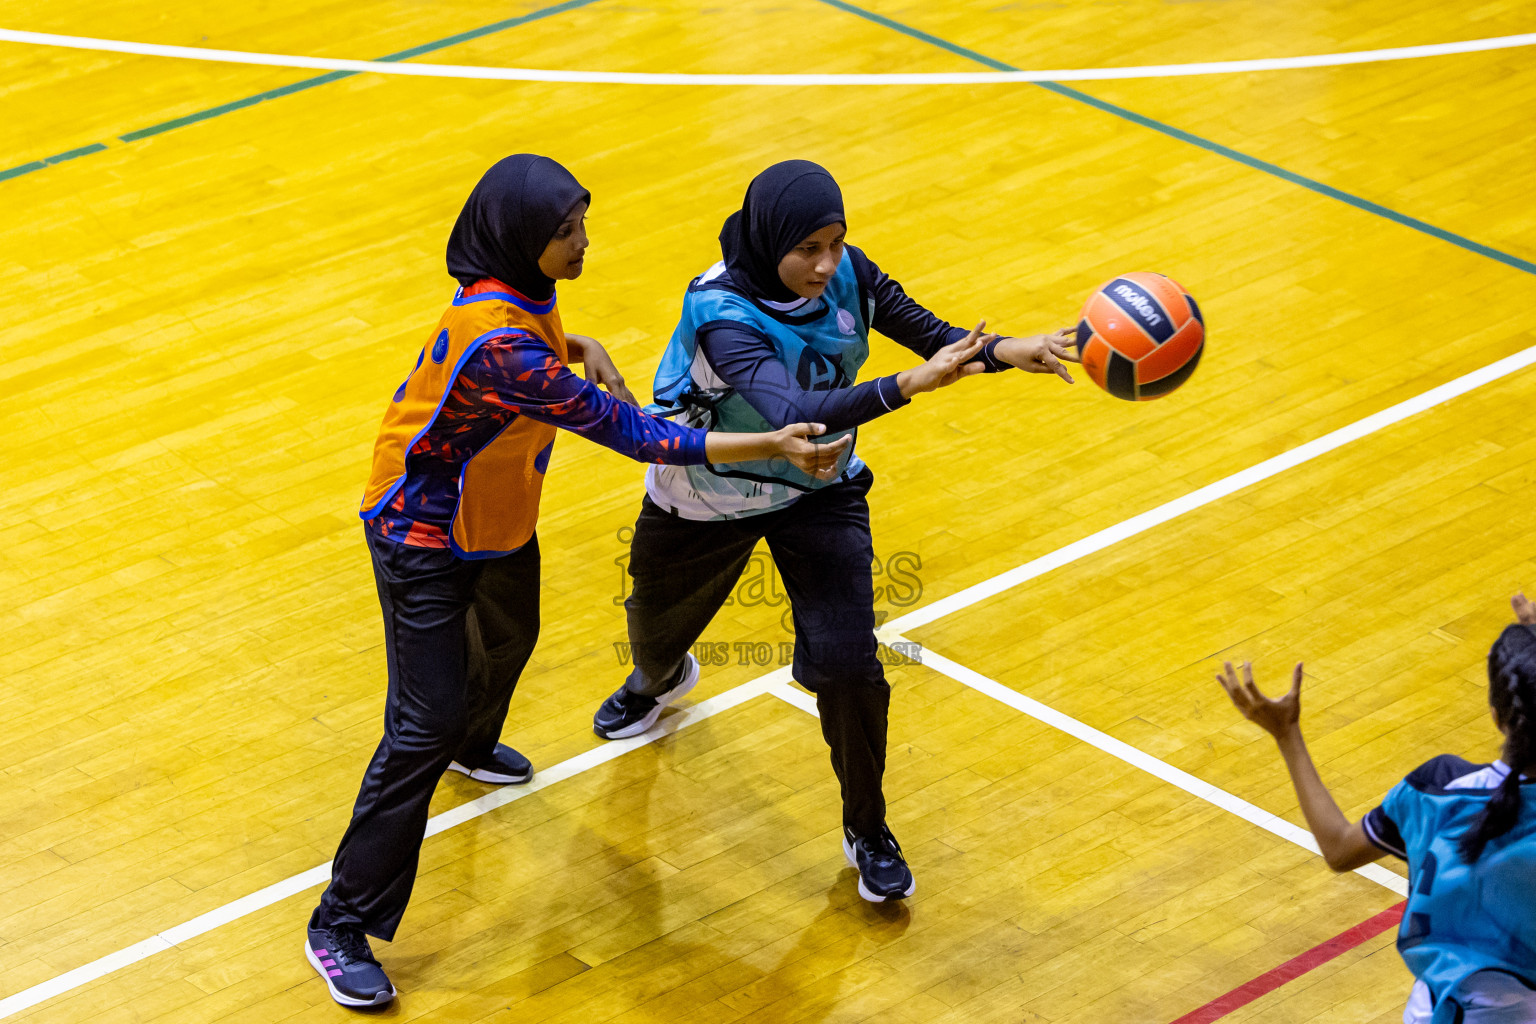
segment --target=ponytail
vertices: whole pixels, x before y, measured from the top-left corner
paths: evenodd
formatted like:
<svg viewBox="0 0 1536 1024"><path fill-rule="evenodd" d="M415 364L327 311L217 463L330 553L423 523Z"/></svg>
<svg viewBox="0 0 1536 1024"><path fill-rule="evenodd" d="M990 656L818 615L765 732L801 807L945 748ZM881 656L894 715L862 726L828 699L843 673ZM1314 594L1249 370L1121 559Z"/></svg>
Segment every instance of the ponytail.
<svg viewBox="0 0 1536 1024"><path fill-rule="evenodd" d="M1505 752L1510 771L1486 806L1459 841L1460 852L1467 863L1476 863L1488 843L1510 831L1518 821L1522 805L1521 774L1536 763L1536 629L1525 625L1511 625L1504 630L1489 652L1490 702L1507 737Z"/></svg>

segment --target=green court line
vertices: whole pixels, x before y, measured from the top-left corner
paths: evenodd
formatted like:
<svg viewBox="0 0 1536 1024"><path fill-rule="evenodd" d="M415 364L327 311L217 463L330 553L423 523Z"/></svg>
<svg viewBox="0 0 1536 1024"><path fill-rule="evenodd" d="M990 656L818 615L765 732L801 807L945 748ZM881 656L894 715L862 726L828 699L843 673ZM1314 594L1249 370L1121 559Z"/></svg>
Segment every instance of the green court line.
<svg viewBox="0 0 1536 1024"><path fill-rule="evenodd" d="M241 109L350 77L358 72L335 71L269 90L141 129L126 133L118 137L121 142L132 142Z"/></svg>
<svg viewBox="0 0 1536 1024"><path fill-rule="evenodd" d="M50 165L105 150L106 146L100 143L95 143L46 158L43 163Z"/></svg>
<svg viewBox="0 0 1536 1024"><path fill-rule="evenodd" d="M1282 167L1055 82L1038 82L1033 84L1064 97L1075 100L1143 127L1153 130L1404 226L1527 273L1536 274L1536 263L1485 245L1372 201L1288 170ZM823 3L943 49L998 71L1016 71L1021 69L843 0L819 0Z"/></svg>
<svg viewBox="0 0 1536 1024"><path fill-rule="evenodd" d="M48 166L47 162L39 160L0 171L0 181L19 176L36 170L40 170Z"/></svg>
<svg viewBox="0 0 1536 1024"><path fill-rule="evenodd" d="M271 100L283 97L363 73L352 71L337 71L302 80L121 135L116 141L129 143ZM598 0L565 0L559 3L522 15L506 19L377 58L380 62L399 62L592 4ZM102 151L109 147L103 143L95 143L68 152L0 171L0 181L20 176L66 160Z"/></svg>
<svg viewBox="0 0 1536 1024"><path fill-rule="evenodd" d="M37 170L65 161L105 150L107 145L99 143L94 143L89 145L81 147L62 153L5 170L0 172L0 181Z"/></svg>

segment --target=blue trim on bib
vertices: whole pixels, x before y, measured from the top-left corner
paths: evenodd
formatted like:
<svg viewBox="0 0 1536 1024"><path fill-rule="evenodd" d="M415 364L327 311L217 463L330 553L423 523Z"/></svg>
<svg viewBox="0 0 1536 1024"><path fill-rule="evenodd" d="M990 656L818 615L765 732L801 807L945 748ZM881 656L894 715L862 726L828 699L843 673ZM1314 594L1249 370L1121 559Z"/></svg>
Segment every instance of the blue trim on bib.
<svg viewBox="0 0 1536 1024"><path fill-rule="evenodd" d="M452 301L452 305L460 306L483 301L496 300L505 301L535 315L547 315L555 308L556 300L554 294L548 302L540 303L514 292L486 292L467 298L462 296L463 289L461 287Z"/></svg>
<svg viewBox="0 0 1536 1024"><path fill-rule="evenodd" d="M456 361L449 382L426 424L405 447L400 476L373 508L360 511L360 519L370 520L378 516L403 485L408 475L408 462L411 451L435 422L452 388L452 384L468 359L484 342L495 338L511 336L537 337L524 328L499 328L485 333L474 339ZM462 473L461 469L461 495L462 491ZM455 508L455 521L458 516ZM450 531L450 545L452 540Z"/></svg>

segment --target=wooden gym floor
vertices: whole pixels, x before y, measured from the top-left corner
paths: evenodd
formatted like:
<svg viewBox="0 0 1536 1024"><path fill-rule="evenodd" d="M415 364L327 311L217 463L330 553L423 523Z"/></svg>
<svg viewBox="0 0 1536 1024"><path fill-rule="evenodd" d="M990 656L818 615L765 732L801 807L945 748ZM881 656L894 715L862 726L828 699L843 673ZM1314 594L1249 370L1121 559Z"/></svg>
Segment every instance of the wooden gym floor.
<svg viewBox="0 0 1536 1024"><path fill-rule="evenodd" d="M1338 877L1289 837L1300 817L1272 745L1231 711L1211 676L1220 659L1251 657L1275 687L1294 658L1308 661L1307 729L1328 781L1354 817L1432 753L1495 756L1481 663L1516 587L1535 585L1536 373L1517 370L1423 409L1126 537L1102 531L1535 345L1536 71L1529 48L1335 68L1072 85L734 87L565 85L353 75L293 89L319 73L0 43L0 275L6 556L0 563L0 1015L16 1021L338 1021L346 1018L300 955L301 932L379 731L385 670L376 602L355 508L382 408L452 291L441 262L447 230L474 179L500 155L529 149L562 159L594 193L588 273L560 291L567 325L605 340L634 383L648 382L687 280L713 262L718 224L765 164L795 155L823 161L844 185L853 240L942 316L1027 333L1068 323L1091 288L1123 269L1158 269L1192 289L1211 324L1206 362L1178 395L1142 407L1013 373L933 394L861 431L885 584L880 609L930 660L896 667L888 796L920 888L906 907L863 904L837 846L837 793L817 727L774 659L709 668L690 708L651 743L600 745L590 711L621 679L623 537L639 499L641 467L567 435L558 444L544 501L545 629L504 736L541 769L535 789L497 793L454 775L433 808L464 811L429 840L399 940L375 947L403 993L385 1018L461 1022L1173 1022L1397 904L1400 869ZM1427 0L1034 3L775 0L693 2L225 4L3 0L0 27L260 52L372 58L420 47L429 62L599 70L828 73L1097 67L1288 56L1498 36L1536 29L1536 3ZM1380 926L1360 945L1220 1018L1228 1022L1396 1022L1411 982ZM778 647L783 607L772 583L721 613L705 640ZM926 606L1097 534L1013 587ZM911 365L905 349L882 343L870 373Z"/></svg>

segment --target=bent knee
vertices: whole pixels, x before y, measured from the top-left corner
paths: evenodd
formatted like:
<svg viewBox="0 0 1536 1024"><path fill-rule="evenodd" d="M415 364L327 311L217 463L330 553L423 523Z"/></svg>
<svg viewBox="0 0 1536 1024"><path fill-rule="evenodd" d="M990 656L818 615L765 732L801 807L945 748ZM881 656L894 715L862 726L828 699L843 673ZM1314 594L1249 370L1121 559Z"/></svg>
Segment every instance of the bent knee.
<svg viewBox="0 0 1536 1024"><path fill-rule="evenodd" d="M455 753L463 743L468 733L467 714L463 708L438 710L415 716L408 722L400 723L397 728L396 743L420 751Z"/></svg>

